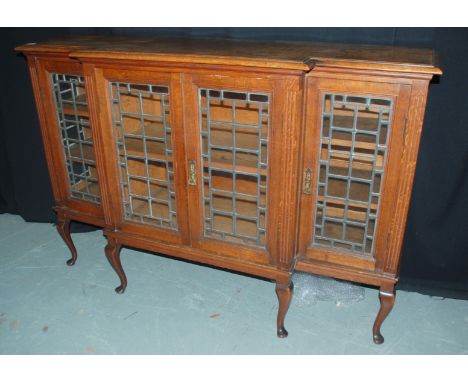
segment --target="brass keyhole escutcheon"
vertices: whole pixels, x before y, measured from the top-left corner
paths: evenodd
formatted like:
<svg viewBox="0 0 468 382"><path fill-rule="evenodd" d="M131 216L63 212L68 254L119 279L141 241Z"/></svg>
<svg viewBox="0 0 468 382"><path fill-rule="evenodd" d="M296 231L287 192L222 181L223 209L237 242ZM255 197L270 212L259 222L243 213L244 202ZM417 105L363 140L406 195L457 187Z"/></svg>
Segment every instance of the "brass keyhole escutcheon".
<svg viewBox="0 0 468 382"><path fill-rule="evenodd" d="M303 190L304 194L308 195L312 194L311 186L312 176L312 170L309 168L307 168L304 173L304 177Z"/></svg>
<svg viewBox="0 0 468 382"><path fill-rule="evenodd" d="M190 160L189 163L189 173L188 184L191 185L196 185L196 162L192 160Z"/></svg>

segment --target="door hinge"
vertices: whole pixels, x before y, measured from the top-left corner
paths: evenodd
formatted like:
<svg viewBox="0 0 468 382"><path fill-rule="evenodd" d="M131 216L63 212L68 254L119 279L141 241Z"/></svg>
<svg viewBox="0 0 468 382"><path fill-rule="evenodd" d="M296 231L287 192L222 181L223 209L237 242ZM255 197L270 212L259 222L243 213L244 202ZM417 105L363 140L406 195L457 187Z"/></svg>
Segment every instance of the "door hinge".
<svg viewBox="0 0 468 382"><path fill-rule="evenodd" d="M303 193L307 195L311 195L312 193L311 187L312 183L312 169L308 168L304 170L304 172Z"/></svg>
<svg viewBox="0 0 468 382"><path fill-rule="evenodd" d="M191 185L196 185L196 162L192 160L190 160L189 163L189 171L188 184Z"/></svg>

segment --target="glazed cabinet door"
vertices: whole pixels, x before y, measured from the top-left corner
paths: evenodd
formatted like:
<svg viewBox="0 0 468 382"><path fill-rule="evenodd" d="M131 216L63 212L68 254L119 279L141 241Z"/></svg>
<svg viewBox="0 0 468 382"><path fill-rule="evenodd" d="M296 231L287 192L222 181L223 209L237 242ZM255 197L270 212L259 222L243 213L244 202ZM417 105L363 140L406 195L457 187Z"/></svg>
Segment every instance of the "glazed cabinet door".
<svg viewBox="0 0 468 382"><path fill-rule="evenodd" d="M299 91L297 82L288 85L295 89L286 91L284 82L270 78L246 78L235 76L209 76L195 75L187 78L184 94L188 95L186 107L190 127L187 131L189 206L191 226L192 245L204 250L245 261L264 264L277 262L280 248L287 251L280 239L278 232L282 227L279 221L281 200L284 196L281 190L288 177L281 177L281 160L283 153L280 142L282 134L289 134L285 129L290 128L289 137L297 138L298 125L282 123L284 108L288 102L283 99L281 89L286 93ZM295 100L292 96L290 107L291 121L296 117ZM289 260L285 258L285 267Z"/></svg>
<svg viewBox="0 0 468 382"><path fill-rule="evenodd" d="M317 77L310 76L307 80L307 87L303 174L300 228L300 255L305 259L316 260L378 272L388 255L387 243L391 229L397 198L398 173L404 144L405 118L410 86L378 80L374 81Z"/></svg>
<svg viewBox="0 0 468 382"><path fill-rule="evenodd" d="M101 218L102 214L101 203L101 193L96 158L96 149L93 134L94 127L90 121L90 109L88 105L88 88L80 64L67 59L49 59L35 59L39 89L35 91L40 93L40 102L43 108L45 124L42 126L45 148L48 156L49 166L54 194L57 204L65 207Z"/></svg>
<svg viewBox="0 0 468 382"><path fill-rule="evenodd" d="M110 191L106 196L110 224L126 233L173 243L187 242L188 233L186 211L185 155L180 103L181 99L179 74L173 74L130 69L98 68L87 67L86 71L92 75L98 96L96 107L99 111L99 139L102 143L104 151L106 178L106 186Z"/></svg>

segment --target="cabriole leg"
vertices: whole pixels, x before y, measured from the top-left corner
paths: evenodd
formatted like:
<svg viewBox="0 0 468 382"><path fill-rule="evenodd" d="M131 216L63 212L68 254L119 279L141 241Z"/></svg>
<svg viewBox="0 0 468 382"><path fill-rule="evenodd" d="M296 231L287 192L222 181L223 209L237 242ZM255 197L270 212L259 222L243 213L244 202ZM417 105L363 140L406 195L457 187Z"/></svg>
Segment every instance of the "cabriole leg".
<svg viewBox="0 0 468 382"><path fill-rule="evenodd" d="M292 295L293 285L291 281L286 285L276 282L276 293L278 298L279 304L277 319L277 337L284 338L288 336L288 333L284 326L285 317L289 307Z"/></svg>
<svg viewBox="0 0 468 382"><path fill-rule="evenodd" d="M394 285L389 286L381 286L379 294L380 308L373 326L373 339L375 344L381 344L384 342L384 338L381 333L380 330L382 324L392 309L395 301Z"/></svg>
<svg viewBox="0 0 468 382"><path fill-rule="evenodd" d="M56 226L58 232L66 244L69 249L71 253L72 257L66 262L68 266L73 266L77 259L77 252L72 240L70 232L70 223L71 223L70 219L64 217L59 215L57 219Z"/></svg>
<svg viewBox="0 0 468 382"><path fill-rule="evenodd" d="M114 289L118 294L122 294L125 290L127 285L127 279L122 267L120 259L120 254L121 246L113 237L107 237L108 243L105 248L105 253L108 260L120 279L121 285Z"/></svg>

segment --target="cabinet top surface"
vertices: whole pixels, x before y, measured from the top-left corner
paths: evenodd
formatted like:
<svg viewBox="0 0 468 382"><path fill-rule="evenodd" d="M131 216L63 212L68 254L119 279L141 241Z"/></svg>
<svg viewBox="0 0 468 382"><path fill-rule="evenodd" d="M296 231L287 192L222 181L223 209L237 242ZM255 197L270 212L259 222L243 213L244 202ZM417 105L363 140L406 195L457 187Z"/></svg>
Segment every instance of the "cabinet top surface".
<svg viewBox="0 0 468 382"><path fill-rule="evenodd" d="M234 65L257 67L290 69L308 71L315 66L321 66L432 74L441 74L442 72L438 67L437 56L433 50L388 46L301 42L279 42L209 39L128 37L78 36L42 43L30 43L17 47L16 50L28 54L59 54L81 59L126 59L142 61L180 62L191 63Z"/></svg>

